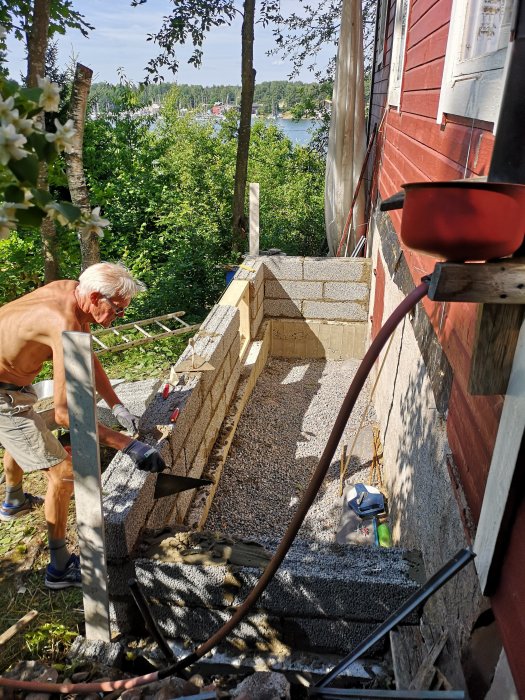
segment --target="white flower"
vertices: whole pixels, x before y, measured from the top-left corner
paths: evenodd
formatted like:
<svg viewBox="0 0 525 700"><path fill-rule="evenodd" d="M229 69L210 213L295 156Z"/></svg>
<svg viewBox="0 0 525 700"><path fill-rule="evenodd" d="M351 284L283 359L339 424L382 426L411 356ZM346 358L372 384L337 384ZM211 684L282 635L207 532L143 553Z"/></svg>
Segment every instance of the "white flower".
<svg viewBox="0 0 525 700"><path fill-rule="evenodd" d="M50 219L54 220L58 220L61 225L66 226L70 223L68 219L60 212L58 203L51 202L45 205L45 210L50 218Z"/></svg>
<svg viewBox="0 0 525 700"><path fill-rule="evenodd" d="M24 194L24 204L29 204L34 197L34 196L30 189L25 188L21 188Z"/></svg>
<svg viewBox="0 0 525 700"><path fill-rule="evenodd" d="M42 78L38 76L38 87L42 89L42 93L39 100L39 106L43 108L44 111L49 112L57 112L59 108L60 98L60 90L58 85L52 82L46 77Z"/></svg>
<svg viewBox="0 0 525 700"><path fill-rule="evenodd" d="M5 101L0 95L0 120L2 124L6 125L12 122L14 117L14 113L16 112L16 116L18 116L18 110L14 110L14 97L12 96L8 97Z"/></svg>
<svg viewBox="0 0 525 700"><path fill-rule="evenodd" d="M17 131L27 136L34 132L34 120L31 118L27 119L19 116L19 112L16 108L12 113L12 118L11 122Z"/></svg>
<svg viewBox="0 0 525 700"><path fill-rule="evenodd" d="M30 154L21 147L28 141L24 135L17 133L13 124L9 124L0 126L0 163L6 166L10 159L19 160Z"/></svg>
<svg viewBox="0 0 525 700"><path fill-rule="evenodd" d="M103 228L108 226L110 224L109 220L100 217L100 207L95 207L91 213L89 219L85 219L79 233L82 235L96 234L100 237L104 237Z"/></svg>
<svg viewBox="0 0 525 700"><path fill-rule="evenodd" d="M54 122L56 129L56 133L46 133L45 136L46 140L51 143L54 142L58 152L64 151L67 153L71 153L73 149L72 139L76 133L73 120L69 119L63 126L57 118Z"/></svg>

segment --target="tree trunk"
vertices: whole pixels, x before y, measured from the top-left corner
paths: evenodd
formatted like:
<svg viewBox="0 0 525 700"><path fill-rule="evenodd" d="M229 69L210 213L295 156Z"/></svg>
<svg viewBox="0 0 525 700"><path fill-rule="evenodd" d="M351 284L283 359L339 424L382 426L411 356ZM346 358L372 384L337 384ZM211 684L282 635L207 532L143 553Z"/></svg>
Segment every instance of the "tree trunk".
<svg viewBox="0 0 525 700"><path fill-rule="evenodd" d="M27 35L27 49L28 53L26 82L28 87L37 87L38 83L37 78L45 75L45 61L48 39L51 0L34 0L33 7L33 13L29 31ZM47 216L42 222L41 227L42 252L44 264L44 280L45 284L59 278L57 248L56 230L54 222ZM42 189L48 189L48 171L46 163L41 163L38 178L38 187ZM43 127L44 123L44 115L42 111L38 116L36 121Z"/></svg>
<svg viewBox="0 0 525 700"><path fill-rule="evenodd" d="M91 210L88 191L83 164L83 138L88 98L93 70L77 62L73 86L73 89L68 116L74 121L76 133L72 140L72 151L66 155L68 185L70 190L72 203L80 208L83 214L89 215ZM100 262L99 238L97 234L81 234L80 240L81 260L81 266L82 270L91 265Z"/></svg>
<svg viewBox="0 0 525 700"><path fill-rule="evenodd" d="M234 189L233 206L232 252L236 254L240 253L246 238L247 223L245 215L245 197L251 129L251 116L253 104L256 72L253 67L253 57L255 0L244 0L243 9L241 78L242 87L241 92L241 104Z"/></svg>

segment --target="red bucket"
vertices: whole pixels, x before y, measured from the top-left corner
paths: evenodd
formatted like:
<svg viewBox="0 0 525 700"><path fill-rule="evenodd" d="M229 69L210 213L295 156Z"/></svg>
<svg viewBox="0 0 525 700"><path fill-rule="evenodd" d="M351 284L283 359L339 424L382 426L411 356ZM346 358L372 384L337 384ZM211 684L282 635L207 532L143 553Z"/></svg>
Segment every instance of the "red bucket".
<svg viewBox="0 0 525 700"><path fill-rule="evenodd" d="M525 185L467 180L457 181L408 183L401 186L405 191L401 227L401 238L404 244L413 249L435 257L456 261L493 259L511 255L522 245L525 233Z"/></svg>

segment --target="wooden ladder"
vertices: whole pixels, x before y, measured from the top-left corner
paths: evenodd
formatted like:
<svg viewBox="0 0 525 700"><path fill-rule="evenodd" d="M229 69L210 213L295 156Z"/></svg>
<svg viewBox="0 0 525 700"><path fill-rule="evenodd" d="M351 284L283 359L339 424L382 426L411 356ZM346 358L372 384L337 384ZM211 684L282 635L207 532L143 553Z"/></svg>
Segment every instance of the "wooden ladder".
<svg viewBox="0 0 525 700"><path fill-rule="evenodd" d="M93 341L97 346L94 351L97 355L119 351L171 336L179 335L199 330L200 324L190 325L181 319L185 312L181 311L163 315L92 332ZM99 338L109 334L116 336L120 342L115 345L108 345ZM137 331L141 337L127 337L122 331ZM174 328L170 328L164 323L170 321L177 324ZM151 326L150 330L146 330L147 326Z"/></svg>

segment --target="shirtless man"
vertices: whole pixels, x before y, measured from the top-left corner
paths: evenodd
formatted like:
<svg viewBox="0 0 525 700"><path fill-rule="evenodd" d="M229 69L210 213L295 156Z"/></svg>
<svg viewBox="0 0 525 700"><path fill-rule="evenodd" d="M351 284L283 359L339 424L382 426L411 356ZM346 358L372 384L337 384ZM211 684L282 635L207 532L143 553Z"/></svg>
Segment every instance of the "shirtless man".
<svg viewBox="0 0 525 700"><path fill-rule="evenodd" d="M105 263L89 266L79 277L79 281L63 280L52 282L0 308L0 442L5 449L4 466L6 481L6 500L0 508L0 520L8 521L27 513L37 499L22 492L23 473L42 469L48 478L48 487L44 503L48 532L50 563L46 568L45 586L55 589L81 585L80 558L67 550L65 541L68 507L73 491L73 474L71 456L32 408L37 398L31 385L46 360L52 360L54 379L54 412L56 424L67 428L69 424L66 396L65 370L61 335L63 331L90 332L90 324L95 323L107 328L117 317L123 315L132 298L145 288L123 266ZM165 465L159 453L151 446L98 424L100 443L125 452L138 468L153 472L162 471ZM98 359L94 357L96 389L108 404L119 423L131 433L137 432L138 420L120 402Z"/></svg>

